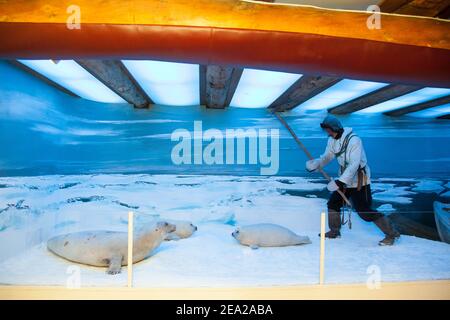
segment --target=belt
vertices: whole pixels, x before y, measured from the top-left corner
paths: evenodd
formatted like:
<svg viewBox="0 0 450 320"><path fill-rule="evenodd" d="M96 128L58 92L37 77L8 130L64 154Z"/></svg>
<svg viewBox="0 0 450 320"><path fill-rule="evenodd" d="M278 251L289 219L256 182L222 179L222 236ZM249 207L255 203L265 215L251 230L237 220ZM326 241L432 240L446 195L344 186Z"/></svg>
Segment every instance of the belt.
<svg viewBox="0 0 450 320"><path fill-rule="evenodd" d="M357 190L360 191L362 187L362 186L367 184L367 176L366 172L365 167L359 167L357 173L358 182L357 183Z"/></svg>

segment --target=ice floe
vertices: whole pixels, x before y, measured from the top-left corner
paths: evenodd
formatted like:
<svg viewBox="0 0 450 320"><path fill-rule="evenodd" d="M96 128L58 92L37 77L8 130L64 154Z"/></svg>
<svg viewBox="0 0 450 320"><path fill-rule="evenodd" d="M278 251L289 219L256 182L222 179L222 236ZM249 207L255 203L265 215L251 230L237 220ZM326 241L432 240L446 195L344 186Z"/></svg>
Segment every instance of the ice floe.
<svg viewBox="0 0 450 320"><path fill-rule="evenodd" d="M396 209L391 205L393 204L384 204L380 206L376 209L380 212L387 214L389 214L396 211Z"/></svg>
<svg viewBox="0 0 450 320"><path fill-rule="evenodd" d="M371 185L373 193L373 199L377 200L381 202L390 202L402 204L408 204L412 202L412 198L407 196L413 195L417 193L409 190L409 187L405 186L397 186L392 183L372 183Z"/></svg>
<svg viewBox="0 0 450 320"><path fill-rule="evenodd" d="M430 193L439 193L444 190L444 188L441 181L431 180L425 180L418 182L412 190L417 192Z"/></svg>

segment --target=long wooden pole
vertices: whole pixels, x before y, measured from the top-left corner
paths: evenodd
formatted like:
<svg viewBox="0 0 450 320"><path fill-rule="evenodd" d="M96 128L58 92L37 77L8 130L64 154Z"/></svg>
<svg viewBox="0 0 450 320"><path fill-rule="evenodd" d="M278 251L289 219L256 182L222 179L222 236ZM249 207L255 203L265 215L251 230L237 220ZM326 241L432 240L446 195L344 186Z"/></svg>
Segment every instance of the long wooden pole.
<svg viewBox="0 0 450 320"><path fill-rule="evenodd" d="M133 273L133 228L133 212L131 211L129 212L128 213L128 243L127 262L128 278L127 283L127 287L130 288L132 287Z"/></svg>
<svg viewBox="0 0 450 320"><path fill-rule="evenodd" d="M272 112L290 133L299 146L304 152L309 159L312 160L314 159L310 152L307 149L295 133L287 123L277 112ZM347 205L351 207L351 203L342 191L338 189L337 191L341 196L346 203ZM331 177L320 167L318 169L322 174L328 181L331 181Z"/></svg>

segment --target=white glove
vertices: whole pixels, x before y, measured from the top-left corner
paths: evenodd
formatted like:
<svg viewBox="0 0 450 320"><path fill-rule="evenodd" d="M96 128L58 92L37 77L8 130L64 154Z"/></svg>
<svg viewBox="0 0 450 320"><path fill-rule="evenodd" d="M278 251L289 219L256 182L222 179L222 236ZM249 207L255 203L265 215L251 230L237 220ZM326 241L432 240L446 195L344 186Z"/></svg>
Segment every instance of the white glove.
<svg viewBox="0 0 450 320"><path fill-rule="evenodd" d="M341 181L340 180L336 180L332 179L327 185L327 189L331 192L332 192L336 191L340 189L343 190L345 188L345 184Z"/></svg>
<svg viewBox="0 0 450 320"><path fill-rule="evenodd" d="M306 163L306 170L310 172L317 170L320 166L320 161L318 159L314 159L312 160L308 160Z"/></svg>
<svg viewBox="0 0 450 320"><path fill-rule="evenodd" d="M331 192L337 191L339 188L340 187L336 184L335 180L331 180L327 185L327 189Z"/></svg>

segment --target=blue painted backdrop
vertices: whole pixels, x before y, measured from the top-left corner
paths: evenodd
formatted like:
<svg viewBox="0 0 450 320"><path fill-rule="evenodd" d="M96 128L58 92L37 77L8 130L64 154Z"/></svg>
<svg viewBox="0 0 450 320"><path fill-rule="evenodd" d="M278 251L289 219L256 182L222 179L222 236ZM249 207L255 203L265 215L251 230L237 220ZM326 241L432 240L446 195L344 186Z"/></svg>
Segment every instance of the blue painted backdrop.
<svg viewBox="0 0 450 320"><path fill-rule="evenodd" d="M197 106L183 107L155 106L147 110L137 110L126 104L102 104L71 97L56 90L4 61L0 61L0 176L99 173L165 173L259 175L260 165L173 165L170 156L172 147L176 144L169 139L173 130L183 128L193 131L193 120L203 120L203 129L214 128L222 130L236 128L278 128L281 134L280 147L280 166L279 175L307 175L303 167L306 158L286 131L267 110L230 108L225 110L210 110ZM445 120L424 120L408 118L394 120L379 115L365 116L353 115L341 118L345 126L351 126L363 140L374 175L380 177L448 177L450 170L450 122ZM325 147L326 138L319 128L319 123L326 113L317 111L293 116L287 113L286 118L314 155L319 155ZM335 165L329 169L334 175Z"/></svg>

